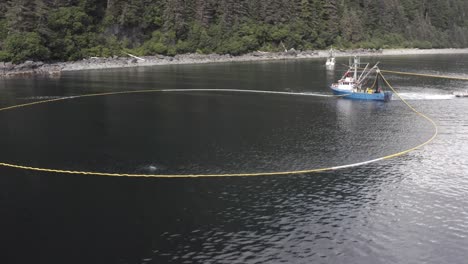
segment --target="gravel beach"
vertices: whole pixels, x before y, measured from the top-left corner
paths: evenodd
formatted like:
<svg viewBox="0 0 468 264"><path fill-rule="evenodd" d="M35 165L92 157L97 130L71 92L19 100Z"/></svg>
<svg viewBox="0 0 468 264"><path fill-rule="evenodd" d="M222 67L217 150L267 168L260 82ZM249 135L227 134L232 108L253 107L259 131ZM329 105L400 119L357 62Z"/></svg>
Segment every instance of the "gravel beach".
<svg viewBox="0 0 468 264"><path fill-rule="evenodd" d="M48 63L28 61L24 63L15 65L7 62L0 62L0 77L41 75L56 76L65 71L71 71L120 68L180 64L201 64L206 63L229 62L256 61L280 60L325 58L329 56L329 50L317 50L299 51L292 49L285 52L264 52L258 51L238 56L214 54L185 54L177 55L173 57L160 55L152 56L146 56L139 59L130 56L122 57L115 56L110 58L91 58L70 62ZM362 56L387 56L410 55L447 54L468 54L468 49L398 49L376 50L359 49L357 50L338 50L334 52L336 57Z"/></svg>

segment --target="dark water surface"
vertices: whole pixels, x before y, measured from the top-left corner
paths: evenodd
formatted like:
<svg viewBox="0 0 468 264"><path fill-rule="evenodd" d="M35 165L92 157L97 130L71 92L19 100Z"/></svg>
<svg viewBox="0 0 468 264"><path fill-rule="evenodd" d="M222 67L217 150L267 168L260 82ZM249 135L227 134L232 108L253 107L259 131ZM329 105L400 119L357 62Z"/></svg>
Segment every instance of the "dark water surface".
<svg viewBox="0 0 468 264"><path fill-rule="evenodd" d="M451 92L467 90L468 82L403 76L387 76L391 82L412 105L435 120L439 126L439 135L433 143L401 157L341 171L290 176L182 179L121 178L44 173L0 167L0 263L404 263L465 263L468 256L468 99L454 99ZM217 91L125 94L71 99L0 112L0 162L58 169L150 174L241 173L301 170L341 165L369 160L412 148L426 141L433 133L431 125L409 110L401 101L395 100L389 103L353 101L342 99L294 95L258 94ZM93 93L151 89L230 89L263 90L299 93L330 94L327 85L338 78L345 68L339 67L334 71L327 71L319 60L169 66L65 73L58 79L38 78L0 80L0 107L47 99ZM379 57L383 69L468 77L468 55ZM376 62L377 58L364 59Z"/></svg>

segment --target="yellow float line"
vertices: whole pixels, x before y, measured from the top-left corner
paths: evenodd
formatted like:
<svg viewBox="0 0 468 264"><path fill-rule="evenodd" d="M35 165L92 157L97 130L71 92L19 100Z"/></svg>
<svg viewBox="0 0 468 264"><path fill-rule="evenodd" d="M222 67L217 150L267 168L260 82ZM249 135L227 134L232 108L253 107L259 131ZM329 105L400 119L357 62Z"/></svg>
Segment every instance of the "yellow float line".
<svg viewBox="0 0 468 264"><path fill-rule="evenodd" d="M403 75L412 76L426 77L435 78L446 79L457 80L468 81L468 78L462 77L445 76L437 75L426 74L416 73L404 72L385 70L379 70L384 73Z"/></svg>
<svg viewBox="0 0 468 264"><path fill-rule="evenodd" d="M438 131L436 123L426 116L419 112L403 99L399 95L388 83L384 77L384 80L389 86L405 103L413 111L431 122L434 127L435 131L434 135L424 143L410 149L386 156L379 158L362 162L338 166L312 169L289 171L269 172L247 173L204 174L143 174L121 173L114 173L91 171L63 170L59 169L46 168L27 166L3 162L0 162L0 166L18 169L43 172L66 174L103 176L120 177L140 177L163 178L190 178L213 177L238 177L261 176L292 175L312 173L331 171L360 166L400 156L408 153L429 144L437 135ZM162 90L148 90L128 91L101 93L73 96L17 105L3 108L0 111L10 110L34 105L79 98L103 96L111 95L139 93L161 92L214 91L222 91L253 92L248 90L204 89L166 89ZM295 94L284 92L270 92L281 94ZM252 91L254 92L271 93L268 91ZM314 96L313 94L299 94L302 95L309 95Z"/></svg>
<svg viewBox="0 0 468 264"><path fill-rule="evenodd" d="M434 132L431 138L422 144L411 149L398 153L391 155L385 157L387 158L391 158L403 155L416 149L426 145L433 141L437 136L438 134L438 127L434 120L431 119L431 118L424 114L420 112L411 105L404 99L401 96L392 86L381 73L379 73L382 78L387 85L411 110L431 123L434 129Z"/></svg>

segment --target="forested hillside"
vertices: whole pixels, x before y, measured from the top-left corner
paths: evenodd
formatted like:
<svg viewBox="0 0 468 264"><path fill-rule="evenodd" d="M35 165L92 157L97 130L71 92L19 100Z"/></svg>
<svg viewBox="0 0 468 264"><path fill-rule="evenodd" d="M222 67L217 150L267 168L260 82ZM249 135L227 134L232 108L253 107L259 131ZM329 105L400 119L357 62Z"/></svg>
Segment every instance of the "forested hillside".
<svg viewBox="0 0 468 264"><path fill-rule="evenodd" d="M367 48L414 47L421 48L468 47L468 1L464 0L100 0L1 0L0 5L0 61L20 62L28 59L37 60L77 60L85 57L121 55L126 51L140 55L190 53L188 52L242 54L253 50L272 51L281 50L283 45L287 48L304 49L324 49L332 45L339 48Z"/></svg>

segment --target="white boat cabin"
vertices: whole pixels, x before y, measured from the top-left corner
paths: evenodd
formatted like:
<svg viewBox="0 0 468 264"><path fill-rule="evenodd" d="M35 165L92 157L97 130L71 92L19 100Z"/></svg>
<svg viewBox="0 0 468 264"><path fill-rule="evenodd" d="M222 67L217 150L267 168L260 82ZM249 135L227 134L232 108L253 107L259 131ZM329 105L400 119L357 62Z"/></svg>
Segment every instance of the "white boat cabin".
<svg viewBox="0 0 468 264"><path fill-rule="evenodd" d="M356 83L354 78L352 77L345 77L337 81L339 82L337 83L332 84L332 87L339 90L348 91L353 91L356 86Z"/></svg>

